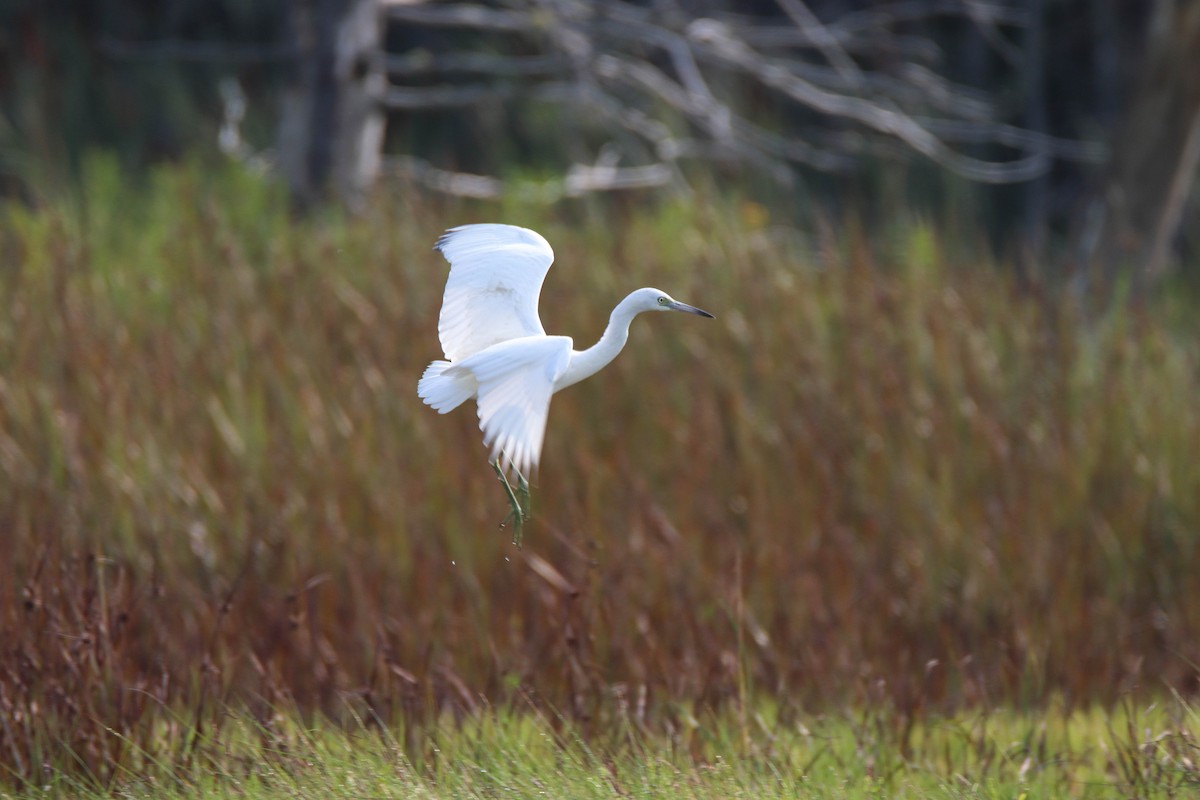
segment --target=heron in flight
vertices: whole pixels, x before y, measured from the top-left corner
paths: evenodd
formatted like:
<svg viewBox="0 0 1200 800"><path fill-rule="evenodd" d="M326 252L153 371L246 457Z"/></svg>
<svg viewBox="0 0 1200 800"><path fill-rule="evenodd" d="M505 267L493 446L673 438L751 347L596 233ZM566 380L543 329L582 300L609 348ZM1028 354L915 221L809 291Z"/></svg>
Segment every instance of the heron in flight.
<svg viewBox="0 0 1200 800"><path fill-rule="evenodd" d="M615 358L627 341L630 323L640 312L679 311L710 318L714 315L676 300L656 288L641 288L630 293L612 311L608 326L595 346L575 351L571 337L546 334L538 316L538 299L543 282L553 260L553 251L545 238L531 230L505 224L472 224L446 230L435 246L451 265L437 327L445 359L432 361L418 382L418 394L422 400L443 415L474 397L485 446L491 447L490 463L503 485L512 510L504 522L514 519L514 544L520 546L523 525L529 516L529 476L537 467L543 443L551 395L598 372ZM518 484L515 492L505 473L514 475Z"/></svg>

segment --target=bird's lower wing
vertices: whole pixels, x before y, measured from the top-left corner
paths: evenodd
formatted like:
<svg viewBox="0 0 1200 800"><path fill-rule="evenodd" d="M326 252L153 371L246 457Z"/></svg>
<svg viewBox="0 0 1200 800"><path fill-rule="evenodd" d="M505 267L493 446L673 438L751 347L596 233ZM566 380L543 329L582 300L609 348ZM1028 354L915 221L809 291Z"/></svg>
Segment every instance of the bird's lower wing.
<svg viewBox="0 0 1200 800"><path fill-rule="evenodd" d="M567 336L517 338L494 346L462 362L460 366L471 369L478 382L478 415L486 446L490 447L493 459L502 455L504 468L512 468L529 477L538 464L543 443L550 401L556 380L565 370L570 359L571 341Z"/></svg>

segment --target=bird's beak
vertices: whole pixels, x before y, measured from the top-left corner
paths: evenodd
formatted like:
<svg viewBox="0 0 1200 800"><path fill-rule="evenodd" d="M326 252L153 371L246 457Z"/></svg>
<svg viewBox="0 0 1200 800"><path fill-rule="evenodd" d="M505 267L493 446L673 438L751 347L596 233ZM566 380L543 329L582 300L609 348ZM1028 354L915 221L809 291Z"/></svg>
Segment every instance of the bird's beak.
<svg viewBox="0 0 1200 800"><path fill-rule="evenodd" d="M715 318L713 314L687 304L676 301L672 301L666 306L670 309L694 314L708 318Z"/></svg>

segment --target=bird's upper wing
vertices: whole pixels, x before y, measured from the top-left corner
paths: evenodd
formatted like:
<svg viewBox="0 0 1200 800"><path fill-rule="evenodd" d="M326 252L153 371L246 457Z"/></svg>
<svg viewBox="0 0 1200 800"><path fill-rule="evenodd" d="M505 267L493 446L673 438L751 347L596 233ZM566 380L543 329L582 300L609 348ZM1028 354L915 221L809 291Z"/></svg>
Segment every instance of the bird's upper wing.
<svg viewBox="0 0 1200 800"><path fill-rule="evenodd" d="M512 466L528 477L536 466L540 457L554 384L566 369L570 359L572 340L564 336L533 336L500 343L461 362L458 368L471 370L478 383L477 401L479 418L485 445L490 446L493 459L502 452L507 466Z"/></svg>
<svg viewBox="0 0 1200 800"><path fill-rule="evenodd" d="M449 229L437 242L436 249L441 251L451 266L439 319L439 337L447 360L458 361L505 340L544 334L537 308L541 286L553 260L553 251L545 239L534 231L514 226L498 224L474 224Z"/></svg>

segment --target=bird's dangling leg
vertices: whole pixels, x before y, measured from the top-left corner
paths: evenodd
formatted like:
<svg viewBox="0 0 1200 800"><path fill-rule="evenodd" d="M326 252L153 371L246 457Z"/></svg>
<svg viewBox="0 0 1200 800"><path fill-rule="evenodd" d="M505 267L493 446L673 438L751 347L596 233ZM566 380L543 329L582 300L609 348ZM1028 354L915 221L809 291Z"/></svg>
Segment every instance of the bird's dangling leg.
<svg viewBox="0 0 1200 800"><path fill-rule="evenodd" d="M523 514L526 521L532 517L531 489L527 478L517 469L518 485L517 490L519 501L520 499Z"/></svg>
<svg viewBox="0 0 1200 800"><path fill-rule="evenodd" d="M501 457L497 456L496 460L489 462L495 472L503 487L510 505L510 512L499 525L503 528L509 520L513 520L513 544L521 549L523 526L528 516L526 511L529 495L528 484L518 470L518 487L526 501L524 508L505 474L500 462Z"/></svg>

